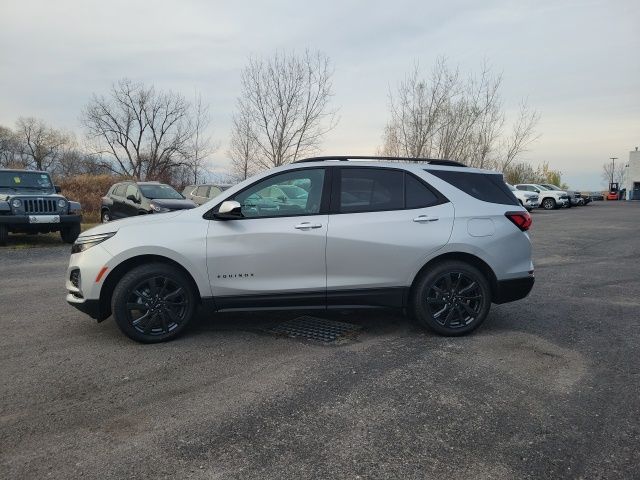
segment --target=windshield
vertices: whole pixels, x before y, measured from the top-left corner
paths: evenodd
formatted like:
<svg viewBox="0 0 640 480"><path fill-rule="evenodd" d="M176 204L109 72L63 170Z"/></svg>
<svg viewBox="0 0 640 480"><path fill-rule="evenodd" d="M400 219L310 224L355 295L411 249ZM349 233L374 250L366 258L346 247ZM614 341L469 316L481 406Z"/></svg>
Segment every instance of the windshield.
<svg viewBox="0 0 640 480"><path fill-rule="evenodd" d="M26 172L20 171L16 172L8 171L0 171L0 188L27 189L52 190L53 186L49 175L45 173L33 172Z"/></svg>
<svg viewBox="0 0 640 480"><path fill-rule="evenodd" d="M560 187L550 184L543 184L544 187L550 190L561 190Z"/></svg>
<svg viewBox="0 0 640 480"><path fill-rule="evenodd" d="M147 184L143 185L138 185L144 197L150 199L183 199L184 197L170 186L163 184Z"/></svg>
<svg viewBox="0 0 640 480"><path fill-rule="evenodd" d="M302 188L298 187L294 185L278 185L278 188L283 191L288 198L295 199L306 198L308 195L307 191Z"/></svg>
<svg viewBox="0 0 640 480"><path fill-rule="evenodd" d="M545 191L552 190L550 189L549 188L542 185L537 185L537 186L540 190Z"/></svg>

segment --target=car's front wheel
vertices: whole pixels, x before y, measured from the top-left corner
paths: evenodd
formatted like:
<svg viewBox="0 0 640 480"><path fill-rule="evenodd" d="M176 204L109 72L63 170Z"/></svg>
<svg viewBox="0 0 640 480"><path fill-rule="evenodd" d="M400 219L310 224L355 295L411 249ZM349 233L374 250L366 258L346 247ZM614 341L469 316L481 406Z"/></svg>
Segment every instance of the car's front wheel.
<svg viewBox="0 0 640 480"><path fill-rule="evenodd" d="M460 261L444 261L428 269L416 282L412 291L411 306L413 314L418 323L442 335L451 336L459 336L470 332L480 326L487 316L490 308L491 300L491 291L489 283L484 274L474 266Z"/></svg>
<svg viewBox="0 0 640 480"><path fill-rule="evenodd" d="M65 243L72 244L76 241L81 232L81 227L79 223L75 223L67 226L62 227L60 231L61 238Z"/></svg>
<svg viewBox="0 0 640 480"><path fill-rule="evenodd" d="M176 267L161 263L154 263L136 267L122 277L115 288L112 299L112 311L116 322L122 332L132 339L144 343L155 343L173 339L183 332L195 314L197 297L189 279Z"/></svg>
<svg viewBox="0 0 640 480"><path fill-rule="evenodd" d="M542 203L542 207L546 210L552 210L556 208L556 203L554 199L552 198L545 198Z"/></svg>
<svg viewBox="0 0 640 480"><path fill-rule="evenodd" d="M8 226L3 224L0 224L0 246L5 246L8 240L8 235L9 233Z"/></svg>

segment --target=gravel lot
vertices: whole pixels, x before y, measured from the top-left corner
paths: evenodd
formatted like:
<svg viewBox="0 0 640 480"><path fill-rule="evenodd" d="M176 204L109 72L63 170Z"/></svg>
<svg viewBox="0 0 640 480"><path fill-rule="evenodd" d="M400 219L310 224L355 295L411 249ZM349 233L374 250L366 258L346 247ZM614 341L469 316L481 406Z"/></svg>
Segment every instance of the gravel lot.
<svg viewBox="0 0 640 480"><path fill-rule="evenodd" d="M470 337L445 339L423 331L395 313L363 311L323 316L363 325L363 330L354 340L331 346L268 335L263 327L295 314L203 315L195 327L178 341L154 346L138 345L121 335L111 318L99 325L64 303L64 282L69 246L22 250L0 249L0 385L0 478L278 478L492 478L640 478L640 204L598 202L582 208L550 212L534 211L533 239L537 281L531 296L520 302L494 307L484 326Z"/></svg>

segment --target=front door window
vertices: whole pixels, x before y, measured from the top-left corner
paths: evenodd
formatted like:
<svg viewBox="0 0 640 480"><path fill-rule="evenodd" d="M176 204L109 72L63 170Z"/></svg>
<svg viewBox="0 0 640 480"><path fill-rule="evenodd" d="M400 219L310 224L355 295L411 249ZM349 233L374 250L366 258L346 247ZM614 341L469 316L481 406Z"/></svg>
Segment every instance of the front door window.
<svg viewBox="0 0 640 480"><path fill-rule="evenodd" d="M314 215L320 212L325 173L325 169L303 169L288 172L270 177L264 180L260 181L229 199L237 201L241 204L243 216L248 218Z"/></svg>

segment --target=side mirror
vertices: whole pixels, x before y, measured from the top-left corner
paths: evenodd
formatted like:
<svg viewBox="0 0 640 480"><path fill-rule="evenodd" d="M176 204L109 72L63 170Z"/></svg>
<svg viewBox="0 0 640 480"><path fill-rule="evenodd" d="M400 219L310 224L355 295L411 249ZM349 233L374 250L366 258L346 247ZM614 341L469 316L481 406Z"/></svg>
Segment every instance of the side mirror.
<svg viewBox="0 0 640 480"><path fill-rule="evenodd" d="M227 200L222 203L219 208L218 211L214 213L214 217L218 219L227 220L237 219L242 218L241 205L238 201Z"/></svg>
<svg viewBox="0 0 640 480"><path fill-rule="evenodd" d="M59 185L55 185L54 188L55 188L55 192L59 194L62 191L60 186Z"/></svg>
<svg viewBox="0 0 640 480"><path fill-rule="evenodd" d="M131 201L135 203L139 203L139 199L138 199L133 195L128 195L126 198Z"/></svg>

